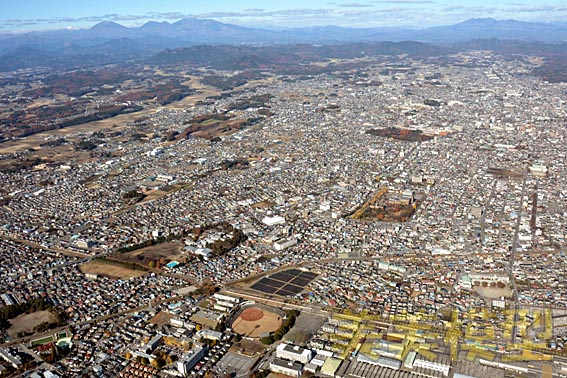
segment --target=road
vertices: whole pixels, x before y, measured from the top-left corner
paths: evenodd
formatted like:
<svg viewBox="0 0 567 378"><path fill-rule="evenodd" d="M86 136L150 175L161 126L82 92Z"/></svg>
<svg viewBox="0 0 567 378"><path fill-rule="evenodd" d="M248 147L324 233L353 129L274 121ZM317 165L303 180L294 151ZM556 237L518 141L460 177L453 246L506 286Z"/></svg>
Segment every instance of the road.
<svg viewBox="0 0 567 378"><path fill-rule="evenodd" d="M523 177L522 190L518 206L517 217L511 251L510 252L508 271L512 287L514 302L514 315L512 333L512 343L516 343L517 333L516 321L519 304L518 292L513 271L514 268L515 254L518 247L519 235L520 228L523 211L523 199L526 193L527 185L528 167L526 166L523 173Z"/></svg>
<svg viewBox="0 0 567 378"><path fill-rule="evenodd" d="M76 251L72 251L60 248L50 247L45 247L38 243L13 237L5 234L1 235L5 239L21 244L29 246L33 248L40 249L56 253L59 253L67 256L76 257L92 258L94 256L87 253L78 252Z"/></svg>
<svg viewBox="0 0 567 378"><path fill-rule="evenodd" d="M485 246L485 217L487 212L490 208L496 192L496 189L498 181L494 180L489 198L481 214L480 220L481 234L480 238L481 240L481 244Z"/></svg>

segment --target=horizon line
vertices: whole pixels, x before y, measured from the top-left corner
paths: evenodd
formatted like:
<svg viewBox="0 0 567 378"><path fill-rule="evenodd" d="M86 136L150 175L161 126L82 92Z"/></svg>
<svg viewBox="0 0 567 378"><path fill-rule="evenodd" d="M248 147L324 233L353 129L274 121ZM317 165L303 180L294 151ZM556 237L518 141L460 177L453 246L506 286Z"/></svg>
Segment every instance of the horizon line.
<svg viewBox="0 0 567 378"><path fill-rule="evenodd" d="M88 26L80 27L66 26L68 27L57 27L44 29L10 30L0 31L0 35L18 35L32 33L37 33L63 31L71 31L90 30L98 25L106 23L119 25L128 29L137 29L149 23L155 22L161 24L165 23L171 25L183 20L211 20L223 24L236 26L253 29L278 30L287 30L311 28L315 28L334 27L346 29L397 29L420 30L436 27L451 26L475 20L492 20L498 22L512 21L533 24L553 25L567 22L567 21L529 21L512 18L478 17L473 17L451 23L434 24L420 27L408 24L396 26L387 25L375 26L359 26L355 25L349 26L341 25L337 23L315 24L308 26L279 25L275 26L273 25L227 22L221 21L213 17L187 16L169 21L161 19L149 19L145 22L131 24L109 19L97 21Z"/></svg>

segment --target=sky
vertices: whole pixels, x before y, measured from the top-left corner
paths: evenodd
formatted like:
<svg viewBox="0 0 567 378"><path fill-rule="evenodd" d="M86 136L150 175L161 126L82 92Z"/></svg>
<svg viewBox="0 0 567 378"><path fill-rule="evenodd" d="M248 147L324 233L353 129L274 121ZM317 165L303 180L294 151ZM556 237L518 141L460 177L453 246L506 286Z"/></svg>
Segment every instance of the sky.
<svg viewBox="0 0 567 378"><path fill-rule="evenodd" d="M0 0L1 7L0 22L0 32L20 32L69 28L88 28L101 21L114 21L126 26L138 26L150 20L173 22L186 17L209 18L222 22L254 27L274 28L331 25L354 27L395 27L399 26L416 28L452 24L472 18L491 17L497 19L511 19L542 22L567 22L567 2L563 0L457 0L355 0L351 1L307 0L117 0Z"/></svg>

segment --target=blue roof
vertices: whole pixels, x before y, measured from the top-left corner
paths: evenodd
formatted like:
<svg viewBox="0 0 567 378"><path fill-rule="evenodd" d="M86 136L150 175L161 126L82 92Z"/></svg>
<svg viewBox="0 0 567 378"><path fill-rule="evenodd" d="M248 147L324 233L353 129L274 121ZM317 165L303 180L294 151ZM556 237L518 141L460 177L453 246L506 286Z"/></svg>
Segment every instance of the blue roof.
<svg viewBox="0 0 567 378"><path fill-rule="evenodd" d="M171 268L173 268L179 265L179 262L175 261L172 261L166 265L166 267Z"/></svg>

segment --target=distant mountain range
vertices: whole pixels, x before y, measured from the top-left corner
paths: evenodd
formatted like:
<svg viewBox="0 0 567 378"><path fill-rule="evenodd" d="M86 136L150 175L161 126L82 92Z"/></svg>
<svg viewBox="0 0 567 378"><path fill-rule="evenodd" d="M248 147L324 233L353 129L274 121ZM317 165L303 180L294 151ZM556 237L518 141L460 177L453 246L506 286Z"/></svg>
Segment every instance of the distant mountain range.
<svg viewBox="0 0 567 378"><path fill-rule="evenodd" d="M305 43L332 44L348 42L415 41L449 45L474 39L487 39L494 38L502 40L537 41L549 43L558 43L567 41L567 23L548 24L523 22L512 20L474 19L453 25L420 29L388 28L348 28L332 26L287 29L278 31L244 27L205 19L183 19L174 23L162 22L149 22L139 27L128 28L113 22L102 22L89 29L71 30L61 30L20 34L0 34L0 72L22 68L41 67L66 68L70 67L124 62L130 60L147 58L163 50L207 44L246 45L261 45Z"/></svg>
<svg viewBox="0 0 567 378"><path fill-rule="evenodd" d="M418 58L425 58L445 55L455 52L455 50L435 45L409 41L400 42L361 42L334 44L294 44L257 46L235 45L202 45L185 48L167 49L147 59L147 63L163 66L183 64L198 67L209 67L224 70L242 70L275 69L281 72L298 72L297 68L302 65L327 59L349 59L367 57L408 55Z"/></svg>

